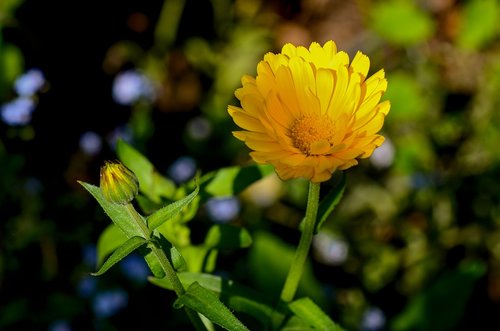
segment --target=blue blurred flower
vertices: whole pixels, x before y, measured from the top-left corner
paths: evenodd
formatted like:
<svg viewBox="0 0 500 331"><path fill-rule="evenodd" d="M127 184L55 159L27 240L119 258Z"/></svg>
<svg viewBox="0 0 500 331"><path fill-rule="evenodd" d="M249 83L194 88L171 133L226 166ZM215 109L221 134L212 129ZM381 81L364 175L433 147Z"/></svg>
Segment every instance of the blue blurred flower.
<svg viewBox="0 0 500 331"><path fill-rule="evenodd" d="M49 331L71 331L72 329L69 323L65 320L56 320L49 325L48 330Z"/></svg>
<svg viewBox="0 0 500 331"><path fill-rule="evenodd" d="M128 293L123 290L119 289L114 289L105 291L96 294L93 300L93 309L96 316L100 318L104 318L109 317L115 314L119 311L127 306L128 302Z"/></svg>
<svg viewBox="0 0 500 331"><path fill-rule="evenodd" d="M140 283L144 283L147 281L147 277L151 275L149 268L144 260L140 255L134 254L130 254L120 262L120 267L124 275L131 280Z"/></svg>
<svg viewBox="0 0 500 331"><path fill-rule="evenodd" d="M238 199L234 197L229 197L225 198L211 198L207 201L206 205L206 209L209 217L215 222L220 223L226 223L230 221L235 218L238 214L240 210L240 203Z"/></svg>
<svg viewBox="0 0 500 331"><path fill-rule="evenodd" d="M95 245L93 244L88 244L84 245L82 250L83 260L84 264L85 264L91 268L95 268L97 263L97 250Z"/></svg>
<svg viewBox="0 0 500 331"><path fill-rule="evenodd" d="M80 148L88 155L92 156L97 154L101 151L102 147L102 140L100 136L96 133L91 131L87 131L80 137L79 144Z"/></svg>
<svg viewBox="0 0 500 331"><path fill-rule="evenodd" d="M122 140L128 143L131 143L133 139L133 134L131 128L127 125L123 125L116 127L107 137L108 144L114 149L115 149L116 145L117 140Z"/></svg>
<svg viewBox="0 0 500 331"><path fill-rule="evenodd" d="M0 110L2 119L6 124L13 126L17 126L24 125L28 124L31 120L33 112L35 108L35 103L32 99L24 97L19 97L3 105Z"/></svg>
<svg viewBox="0 0 500 331"><path fill-rule="evenodd" d="M92 296L96 290L97 288L97 278L93 276L87 275L83 277L82 277L78 283L77 286L77 291L80 296L84 298L87 298Z"/></svg>
<svg viewBox="0 0 500 331"><path fill-rule="evenodd" d="M169 177L173 179L177 183L181 183L186 181L190 179L195 175L196 169L196 162L193 158L186 156L179 158L171 164L167 172L168 172Z"/></svg>
<svg viewBox="0 0 500 331"><path fill-rule="evenodd" d="M113 83L112 94L113 98L118 104L125 105L130 105L141 99L148 101L153 101L155 97L155 92L151 81L144 75L135 70L128 70L118 74L115 78Z"/></svg>
<svg viewBox="0 0 500 331"><path fill-rule="evenodd" d="M25 97L29 97L33 95L42 88L46 81L44 76L42 72L38 69L31 69L16 79L14 84L14 88L18 95Z"/></svg>
<svg viewBox="0 0 500 331"><path fill-rule="evenodd" d="M371 307L364 312L361 324L361 331L376 331L383 330L385 326L386 320L385 315L381 309L376 307Z"/></svg>

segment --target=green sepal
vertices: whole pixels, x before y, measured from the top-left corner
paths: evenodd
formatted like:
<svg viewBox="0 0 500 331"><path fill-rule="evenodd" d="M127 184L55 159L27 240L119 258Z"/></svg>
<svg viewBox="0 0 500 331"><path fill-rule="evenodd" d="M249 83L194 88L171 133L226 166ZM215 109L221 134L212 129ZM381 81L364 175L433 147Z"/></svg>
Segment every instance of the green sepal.
<svg viewBox="0 0 500 331"><path fill-rule="evenodd" d="M128 240L113 252L109 258L105 262L97 272L90 274L96 276L102 275L104 273L117 263L127 256L132 252L147 243L147 241L145 238L138 236L134 236Z"/></svg>
<svg viewBox="0 0 500 331"><path fill-rule="evenodd" d="M298 317L314 328L314 330L333 331L346 331L333 321L308 297L305 297L294 301L288 304L288 308Z"/></svg>
<svg viewBox="0 0 500 331"><path fill-rule="evenodd" d="M185 207L191 202L192 202L197 195L199 191L199 187L196 187L192 193L187 196L164 207L158 210L148 217L147 220L148 228L152 231L163 224L165 222L173 218L179 214L183 209Z"/></svg>
<svg viewBox="0 0 500 331"><path fill-rule="evenodd" d="M219 299L213 292L201 286L198 282L194 282L187 288L186 293L180 296L174 303L174 307L178 309L185 306L198 312L214 323L228 330L235 331L250 331Z"/></svg>
<svg viewBox="0 0 500 331"><path fill-rule="evenodd" d="M78 181L98 202L105 212L110 218L116 226L117 226L126 234L127 238L131 238L135 236L143 236L142 230L138 224L132 219L129 211L125 204L123 205L111 202L104 198L100 188L96 186L84 182Z"/></svg>

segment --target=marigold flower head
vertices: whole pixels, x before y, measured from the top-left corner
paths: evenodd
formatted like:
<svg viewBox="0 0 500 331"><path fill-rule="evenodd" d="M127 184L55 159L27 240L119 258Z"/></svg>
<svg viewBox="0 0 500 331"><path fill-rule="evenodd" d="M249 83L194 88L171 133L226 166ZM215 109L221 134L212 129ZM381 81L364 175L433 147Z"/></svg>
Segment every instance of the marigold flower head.
<svg viewBox="0 0 500 331"><path fill-rule="evenodd" d="M342 51L338 52L334 41L328 41L322 46L314 42L307 48L286 44L279 54L267 53L257 67L257 77L246 75L242 77L242 87L236 90L235 95L240 101L242 107L228 106L228 112L238 126L244 130L233 132L234 136L243 141L253 151L249 154L257 163L273 165L282 180L303 177L315 182L322 182L330 179L334 171L347 169L357 164L357 158L368 158L374 150L383 143L384 137L378 134L390 109L389 101L380 102L381 97L386 90L387 83L383 69L368 77L370 62L367 56L358 51L350 64L348 54Z"/></svg>
<svg viewBox="0 0 500 331"><path fill-rule="evenodd" d="M101 167L100 174L100 188L105 199L112 202L120 204L126 204L133 200L138 193L139 184L136 176L133 172L118 161L105 161L105 164Z"/></svg>

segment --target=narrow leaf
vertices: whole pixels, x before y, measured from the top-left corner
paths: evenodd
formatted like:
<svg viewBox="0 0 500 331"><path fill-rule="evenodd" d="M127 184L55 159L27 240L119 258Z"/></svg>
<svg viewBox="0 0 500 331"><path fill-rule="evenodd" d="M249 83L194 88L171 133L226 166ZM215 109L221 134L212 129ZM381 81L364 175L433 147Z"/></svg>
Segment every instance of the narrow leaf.
<svg viewBox="0 0 500 331"><path fill-rule="evenodd" d="M321 227L328 217L333 211L334 209L340 201L342 197L345 190L346 184L346 177L344 172L342 172L341 178L339 183L328 193L320 203L318 210L317 220L315 229L315 233L318 233Z"/></svg>
<svg viewBox="0 0 500 331"><path fill-rule="evenodd" d="M288 305L289 309L297 316L313 327L317 330L332 331L344 331L344 329L334 322L308 297L304 297L293 302Z"/></svg>
<svg viewBox="0 0 500 331"><path fill-rule="evenodd" d="M114 224L112 223L102 232L98 240L97 245L97 266L100 267L104 261L110 254L127 241L127 238L124 232Z"/></svg>
<svg viewBox="0 0 500 331"><path fill-rule="evenodd" d="M93 276L98 276L104 273L110 268L128 255L136 249L145 244L147 241L144 237L136 236L129 239L121 246L113 252L113 253L96 273L92 273Z"/></svg>
<svg viewBox="0 0 500 331"><path fill-rule="evenodd" d="M199 191L199 187L196 187L194 191L190 194L182 199L174 202L158 210L148 217L147 220L149 229L152 231L163 224L165 222L171 219L180 213L184 207L185 207L195 198Z"/></svg>
<svg viewBox="0 0 500 331"><path fill-rule="evenodd" d="M175 186L171 181L160 175L151 162L142 154L130 145L120 139L117 144L116 151L119 158L123 163L126 166L135 173L138 178L140 184L139 189L140 191L155 203L161 203L161 196L170 197L172 196L175 190Z"/></svg>
<svg viewBox="0 0 500 331"><path fill-rule="evenodd" d="M273 167L266 165L252 165L242 168L237 166L224 168L218 170L207 174L201 178L202 187L202 191L204 195L216 197L231 196L236 195L255 182L263 178L273 172Z"/></svg>
<svg viewBox="0 0 500 331"><path fill-rule="evenodd" d="M222 290L222 283L223 281L221 277L210 274L203 273L181 272L177 274L179 278L184 287L188 287L195 282L198 282L201 286L214 292L220 294ZM173 290L173 288L168 278L169 277L159 278L150 277L149 280L153 284L168 290Z"/></svg>
<svg viewBox="0 0 500 331"><path fill-rule="evenodd" d="M231 312L218 298L213 292L203 287L199 283L195 282L186 290L186 293L177 299L174 304L174 308L180 308L186 306L200 313L214 323L228 330L235 331L248 331L249 329L238 320Z"/></svg>
<svg viewBox="0 0 500 331"><path fill-rule="evenodd" d="M222 279L220 276L204 273L182 272L177 274L181 282L185 288L189 287L192 283L197 282L206 289L212 291L216 296L220 296L221 300L226 303L230 309L247 314L262 322L264 326L270 318L273 311L273 304L274 298L267 298L253 288L249 288L230 280ZM149 281L155 285L170 290L174 290L167 277L161 279L150 277Z"/></svg>
<svg viewBox="0 0 500 331"><path fill-rule="evenodd" d="M114 203L107 200L103 196L100 188L91 184L79 181L79 182L98 202L104 210L106 214L110 217L114 224L116 225L126 234L127 238L131 238L135 236L142 236L142 231L138 224L133 220L126 206Z"/></svg>

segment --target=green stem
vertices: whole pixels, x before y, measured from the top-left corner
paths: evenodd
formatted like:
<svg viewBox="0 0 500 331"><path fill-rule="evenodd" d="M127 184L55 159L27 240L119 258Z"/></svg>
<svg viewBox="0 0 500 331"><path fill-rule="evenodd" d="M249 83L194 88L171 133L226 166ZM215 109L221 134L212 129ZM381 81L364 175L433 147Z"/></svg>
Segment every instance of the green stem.
<svg viewBox="0 0 500 331"><path fill-rule="evenodd" d="M300 280L301 279L313 237L319 203L320 184L311 182L309 188L307 207L304 221L304 225L301 237L294 258L293 262L289 271L280 297L283 302L287 303L292 301L296 293Z"/></svg>
<svg viewBox="0 0 500 331"><path fill-rule="evenodd" d="M163 249L162 249L154 244L149 246L148 246L157 258L173 288L178 298L186 293L184 288L173 267ZM139 227L143 233L143 237L149 240L151 239L151 234L144 219L135 209L130 202L126 206L129 214ZM184 307L187 314L191 322L195 327L196 330L201 331L205 331L207 330L200 317L197 312L187 307Z"/></svg>

